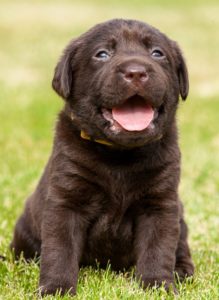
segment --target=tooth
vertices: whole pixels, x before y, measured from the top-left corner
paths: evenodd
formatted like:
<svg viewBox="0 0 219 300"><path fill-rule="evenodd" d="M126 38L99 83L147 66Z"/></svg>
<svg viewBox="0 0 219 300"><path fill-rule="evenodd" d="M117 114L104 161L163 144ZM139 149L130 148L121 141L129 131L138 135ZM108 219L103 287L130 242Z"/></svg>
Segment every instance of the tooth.
<svg viewBox="0 0 219 300"><path fill-rule="evenodd" d="M119 128L117 127L119 126L113 125L109 128L115 133L118 133L122 130Z"/></svg>
<svg viewBox="0 0 219 300"><path fill-rule="evenodd" d="M153 117L154 121L158 116L158 111L156 110L154 110L154 119Z"/></svg>
<svg viewBox="0 0 219 300"><path fill-rule="evenodd" d="M110 125L113 125L114 124L114 120L113 119L109 119Z"/></svg>
<svg viewBox="0 0 219 300"><path fill-rule="evenodd" d="M102 111L103 115L106 120L110 122L110 125L113 125L114 123L114 119L113 121L112 115L108 110L103 108Z"/></svg>
<svg viewBox="0 0 219 300"><path fill-rule="evenodd" d="M152 129L156 128L155 127L154 123L152 123L154 122L150 123L149 127Z"/></svg>

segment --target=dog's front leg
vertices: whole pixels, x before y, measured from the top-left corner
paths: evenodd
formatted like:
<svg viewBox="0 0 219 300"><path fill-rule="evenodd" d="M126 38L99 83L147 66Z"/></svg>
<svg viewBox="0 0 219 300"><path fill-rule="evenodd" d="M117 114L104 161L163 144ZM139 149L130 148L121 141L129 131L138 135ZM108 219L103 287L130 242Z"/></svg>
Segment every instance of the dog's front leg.
<svg viewBox="0 0 219 300"><path fill-rule="evenodd" d="M44 219L42 227L42 241L41 256L40 279L40 289L41 295L54 294L59 291L63 294L69 291L70 294L76 294L76 289L79 266L79 261L81 256L83 244L83 233L80 224L80 216L68 208L62 206L50 207L53 205L48 203L49 207L44 214Z"/></svg>
<svg viewBox="0 0 219 300"><path fill-rule="evenodd" d="M166 208L164 203L161 205L156 205L156 207L152 207L144 214L138 217L137 221L136 234L136 272L137 278L141 280L145 289L149 286L161 286L163 283L167 290L172 285L174 290L174 280L173 275L175 264L175 255L177 244L179 237L179 222L178 207L177 203L173 203L171 207L169 202Z"/></svg>

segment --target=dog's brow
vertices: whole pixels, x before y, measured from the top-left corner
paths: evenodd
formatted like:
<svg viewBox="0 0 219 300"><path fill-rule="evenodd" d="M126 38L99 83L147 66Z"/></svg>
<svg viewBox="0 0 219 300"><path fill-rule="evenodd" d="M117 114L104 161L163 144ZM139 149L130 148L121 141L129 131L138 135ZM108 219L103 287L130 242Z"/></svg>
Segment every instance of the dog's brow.
<svg viewBox="0 0 219 300"><path fill-rule="evenodd" d="M112 48L115 48L117 44L117 40L115 36L112 36L109 41L110 44Z"/></svg>
<svg viewBox="0 0 219 300"><path fill-rule="evenodd" d="M144 34L141 39L144 45L148 47L151 47L152 43L152 38L151 34L147 33L149 34Z"/></svg>

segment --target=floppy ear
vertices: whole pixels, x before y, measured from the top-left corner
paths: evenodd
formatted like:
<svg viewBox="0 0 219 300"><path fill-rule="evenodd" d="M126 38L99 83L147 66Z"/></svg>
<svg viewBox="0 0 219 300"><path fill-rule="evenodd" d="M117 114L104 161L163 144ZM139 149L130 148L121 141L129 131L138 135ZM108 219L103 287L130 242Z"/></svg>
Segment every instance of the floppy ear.
<svg viewBox="0 0 219 300"><path fill-rule="evenodd" d="M174 44L176 52L177 73L179 82L179 89L181 97L184 101L187 98L189 90L189 83L188 72L184 57L183 56L177 44L177 43L174 42Z"/></svg>
<svg viewBox="0 0 219 300"><path fill-rule="evenodd" d="M52 82L52 86L55 91L63 98L67 100L71 94L71 90L73 82L73 73L72 64L78 45L77 41L73 41L67 46L56 67L55 70L54 76Z"/></svg>

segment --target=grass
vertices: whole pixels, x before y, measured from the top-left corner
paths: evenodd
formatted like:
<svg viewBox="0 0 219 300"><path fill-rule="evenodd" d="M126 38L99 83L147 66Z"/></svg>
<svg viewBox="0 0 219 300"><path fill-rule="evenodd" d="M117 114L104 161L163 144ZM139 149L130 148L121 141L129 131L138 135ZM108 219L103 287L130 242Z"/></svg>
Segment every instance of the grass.
<svg viewBox="0 0 219 300"><path fill-rule="evenodd" d="M178 299L219 299L219 293L219 238L218 234L219 222L219 160L218 151L219 143L218 114L219 106L218 97L219 93L218 74L219 65L218 56L219 5L216 0L202 1L152 1L136 0L103 2L99 0L91 1L12 1L1 0L0 21L0 42L1 46L0 57L0 115L1 123L0 146L0 253L7 256L7 261L0 261L0 300L36 299L39 268L36 263L27 264L21 259L18 263L14 263L8 250L15 222L22 210L26 196L34 189L51 150L54 123L58 112L62 104L50 87L54 67L62 49L71 38L78 35L96 23L114 17L134 18L143 20L157 27L179 42L183 49L189 66L191 83L190 97L185 103L181 103L178 118L180 130L180 141L182 152L182 174L180 193L185 205L186 217L190 230L190 243L196 267L196 272L193 282L188 281L178 285L179 293ZM77 299L174 299L173 295L167 295L163 289L143 291L134 280L131 272L120 274L113 273L109 268L105 270L86 268L80 271ZM62 299L58 296L45 299ZM70 299L66 295L64 299Z"/></svg>

